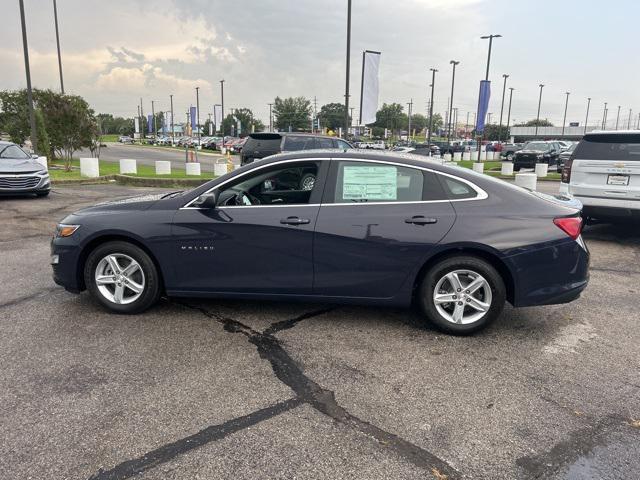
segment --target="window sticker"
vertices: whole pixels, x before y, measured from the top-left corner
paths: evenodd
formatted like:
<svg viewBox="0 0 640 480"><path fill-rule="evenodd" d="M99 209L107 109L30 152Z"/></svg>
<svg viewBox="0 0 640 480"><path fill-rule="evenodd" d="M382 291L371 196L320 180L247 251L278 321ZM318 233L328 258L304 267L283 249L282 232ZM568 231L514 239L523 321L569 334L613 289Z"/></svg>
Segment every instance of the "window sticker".
<svg viewBox="0 0 640 480"><path fill-rule="evenodd" d="M343 199L350 200L397 200L397 168L393 166L344 166L343 175Z"/></svg>

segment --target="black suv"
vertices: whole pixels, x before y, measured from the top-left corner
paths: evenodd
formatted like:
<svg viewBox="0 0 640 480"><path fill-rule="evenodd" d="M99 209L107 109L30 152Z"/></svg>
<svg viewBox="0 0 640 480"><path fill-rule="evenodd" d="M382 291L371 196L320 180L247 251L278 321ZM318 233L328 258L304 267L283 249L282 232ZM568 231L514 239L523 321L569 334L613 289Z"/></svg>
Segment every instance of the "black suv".
<svg viewBox="0 0 640 480"><path fill-rule="evenodd" d="M522 150L516 151L513 156L514 170L518 171L522 168L535 168L536 163L545 163L550 166L557 166L559 154L561 153L561 147L557 142L537 141L531 141L524 146Z"/></svg>
<svg viewBox="0 0 640 480"><path fill-rule="evenodd" d="M343 150L355 148L350 143L342 139L333 137L301 133L273 133L264 132L260 133L253 133L248 136L241 153L241 166L277 153L295 151L317 149L338 149Z"/></svg>

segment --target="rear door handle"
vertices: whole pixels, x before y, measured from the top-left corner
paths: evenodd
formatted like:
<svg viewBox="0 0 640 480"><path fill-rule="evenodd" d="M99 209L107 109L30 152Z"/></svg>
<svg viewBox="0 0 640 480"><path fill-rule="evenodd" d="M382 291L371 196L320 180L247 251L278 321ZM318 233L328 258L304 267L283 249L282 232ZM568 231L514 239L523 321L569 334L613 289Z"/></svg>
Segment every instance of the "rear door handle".
<svg viewBox="0 0 640 480"><path fill-rule="evenodd" d="M433 224L437 223L437 219L433 218L427 218L423 216L413 216L413 217L405 219L405 223L410 224L420 225Z"/></svg>
<svg viewBox="0 0 640 480"><path fill-rule="evenodd" d="M284 219L279 220L281 224L292 225L298 225L309 224L311 220L297 217L288 217Z"/></svg>

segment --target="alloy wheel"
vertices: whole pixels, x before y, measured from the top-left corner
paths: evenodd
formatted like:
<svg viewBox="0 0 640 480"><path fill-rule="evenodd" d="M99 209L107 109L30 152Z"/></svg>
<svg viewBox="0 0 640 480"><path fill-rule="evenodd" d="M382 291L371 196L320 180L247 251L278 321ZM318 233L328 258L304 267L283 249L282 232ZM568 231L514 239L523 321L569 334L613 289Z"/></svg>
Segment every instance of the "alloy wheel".
<svg viewBox="0 0 640 480"><path fill-rule="evenodd" d="M315 183L315 177L311 176L308 176L303 179L302 183L301 188L304 191L309 191L313 190Z"/></svg>
<svg viewBox="0 0 640 480"><path fill-rule="evenodd" d="M470 324L476 322L486 315L491 308L492 298L491 286L483 276L476 272L469 270L454 270L444 275L437 283L433 292L433 301L437 311L446 321L455 324Z"/></svg>
<svg viewBox="0 0 640 480"><path fill-rule="evenodd" d="M109 301L116 304L129 304L135 302L143 293L145 289L145 276L142 268L139 263L130 256L120 253L112 253L102 258L98 263L95 270L95 283L100 294Z"/></svg>

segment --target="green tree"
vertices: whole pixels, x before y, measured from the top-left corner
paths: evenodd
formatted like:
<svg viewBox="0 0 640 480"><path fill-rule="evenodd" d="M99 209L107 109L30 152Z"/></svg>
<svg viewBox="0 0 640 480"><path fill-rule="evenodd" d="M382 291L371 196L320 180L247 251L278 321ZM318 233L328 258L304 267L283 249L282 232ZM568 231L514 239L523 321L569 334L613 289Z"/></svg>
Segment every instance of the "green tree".
<svg viewBox="0 0 640 480"><path fill-rule="evenodd" d="M273 113L275 120L275 125L278 130L287 130L298 131L310 129L311 123L311 102L303 97L291 97L283 99L276 97L274 101Z"/></svg>
<svg viewBox="0 0 640 480"><path fill-rule="evenodd" d="M490 124L485 126L484 135L485 139L490 140L505 140L509 138L510 134L509 130L504 124L501 128L500 125Z"/></svg>
<svg viewBox="0 0 640 480"><path fill-rule="evenodd" d="M417 133L421 132L428 127L428 118L421 114L413 114L411 117L411 130ZM408 115L407 120L403 128L408 129Z"/></svg>
<svg viewBox="0 0 640 480"><path fill-rule="evenodd" d="M346 106L341 103L330 103L322 106L318 115L321 127L325 127L335 131L340 127L344 126L346 110Z"/></svg>
<svg viewBox="0 0 640 480"><path fill-rule="evenodd" d="M264 125L262 121L255 118L252 110L245 108L238 108L240 109L235 109L229 114L225 118L222 123L224 135L231 135L233 126L233 131L236 136L238 135L238 122L239 120L241 130L240 134L244 136L255 131L264 131Z"/></svg>
<svg viewBox="0 0 640 480"><path fill-rule="evenodd" d="M396 131L402 128L406 122L404 117L406 117L403 113L403 105L396 103L388 104L384 103L380 110L376 114L376 122L372 125L377 127L386 128L392 131Z"/></svg>
<svg viewBox="0 0 640 480"><path fill-rule="evenodd" d="M47 162L50 163L51 159L51 149L49 136L45 127L44 117L40 109L35 109L34 113L35 117L36 128L38 141L36 150L39 156L47 156Z"/></svg>
<svg viewBox="0 0 640 480"><path fill-rule="evenodd" d="M432 122L432 135L434 135L443 127L444 123L444 121L442 115L438 113L434 113L433 115ZM426 128L429 128L429 118L427 115L426 120Z"/></svg>
<svg viewBox="0 0 640 480"><path fill-rule="evenodd" d="M531 126L535 127L536 125L539 127L553 127L554 125L549 121L545 119L533 119L523 123L514 126L522 126L531 127Z"/></svg>
<svg viewBox="0 0 640 480"><path fill-rule="evenodd" d="M0 102L1 106L0 117L0 131L8 134L12 142L19 144L24 144L26 140L30 135L30 128L26 90L13 91L5 90L0 92Z"/></svg>

